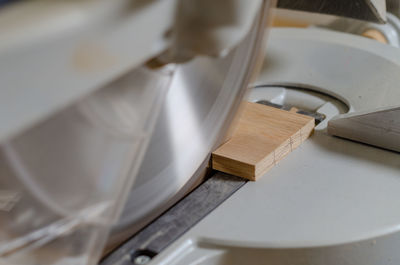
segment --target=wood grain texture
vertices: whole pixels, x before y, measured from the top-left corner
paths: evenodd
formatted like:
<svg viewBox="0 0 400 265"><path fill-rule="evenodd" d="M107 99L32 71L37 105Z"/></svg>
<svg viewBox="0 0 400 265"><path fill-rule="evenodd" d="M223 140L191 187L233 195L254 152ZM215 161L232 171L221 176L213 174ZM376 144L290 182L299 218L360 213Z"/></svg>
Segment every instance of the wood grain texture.
<svg viewBox="0 0 400 265"><path fill-rule="evenodd" d="M314 127L314 119L311 117L255 103L246 102L235 132L230 140L225 143L212 153L212 167L217 170L252 180L256 180L260 176L264 174L304 141L307 139L312 132Z"/></svg>

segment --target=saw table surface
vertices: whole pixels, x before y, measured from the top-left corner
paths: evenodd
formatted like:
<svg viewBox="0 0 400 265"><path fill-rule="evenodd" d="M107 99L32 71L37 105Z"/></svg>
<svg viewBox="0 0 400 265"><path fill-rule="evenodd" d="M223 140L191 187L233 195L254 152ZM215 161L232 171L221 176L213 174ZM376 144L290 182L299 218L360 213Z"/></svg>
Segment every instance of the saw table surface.
<svg viewBox="0 0 400 265"><path fill-rule="evenodd" d="M399 244L400 240L400 154L394 152L331 136L326 131L327 121L340 113L334 110L333 104L326 102L316 106L317 112L325 115L326 119L315 127L315 133L289 156L274 167L256 182L249 182L162 253L153 260L152 264L188 264L197 260L201 264L221 264L326 265L349 264L355 265L400 264ZM360 37L347 34L310 29L271 30L267 57L272 64L264 68L256 84L283 84L311 88L333 96L346 103L350 111L360 111L369 107L384 107L400 100L400 95L397 88L400 68L400 51ZM262 98L261 90L253 89L249 98L255 101L270 98ZM287 96L284 91L274 99ZM377 68L382 75L376 75ZM331 60L326 60L329 53Z"/></svg>

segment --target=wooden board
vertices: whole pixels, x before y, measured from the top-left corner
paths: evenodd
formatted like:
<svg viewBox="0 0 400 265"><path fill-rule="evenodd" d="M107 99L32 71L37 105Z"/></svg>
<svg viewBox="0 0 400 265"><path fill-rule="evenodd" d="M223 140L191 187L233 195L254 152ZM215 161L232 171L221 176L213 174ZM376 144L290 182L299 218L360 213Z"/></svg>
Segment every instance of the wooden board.
<svg viewBox="0 0 400 265"><path fill-rule="evenodd" d="M314 118L292 112L286 111L255 103L246 102L235 132L229 140L212 153L212 167L217 170L252 180L256 180L260 176L264 174L304 141L307 139L312 132L314 127Z"/></svg>

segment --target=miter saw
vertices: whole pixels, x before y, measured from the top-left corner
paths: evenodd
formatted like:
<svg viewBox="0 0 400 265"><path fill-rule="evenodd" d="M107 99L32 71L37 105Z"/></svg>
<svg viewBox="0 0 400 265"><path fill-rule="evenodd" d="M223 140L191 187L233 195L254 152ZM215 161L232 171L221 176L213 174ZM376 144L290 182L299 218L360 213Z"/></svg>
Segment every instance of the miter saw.
<svg viewBox="0 0 400 265"><path fill-rule="evenodd" d="M101 256L103 264L399 264L399 215L400 161L397 151L399 122L396 115L400 92L397 88L400 59L399 49L363 37L335 31L329 26L298 29L277 28L271 30L266 50L262 41L272 2L231 0L217 1L134 1L9 1L0 10L0 53L1 75L4 86L1 93L0 156L0 264L96 264ZM208 166L210 152L226 139L231 123L250 83L249 100L285 108L295 107L321 119L311 138L257 182L248 182L237 177L212 171ZM382 23L385 19L385 1L278 1L278 7L352 17ZM369 135L369 131L354 125L372 126L370 120L381 133ZM251 79L259 60L265 61L257 79ZM344 140L331 134L355 140Z"/></svg>

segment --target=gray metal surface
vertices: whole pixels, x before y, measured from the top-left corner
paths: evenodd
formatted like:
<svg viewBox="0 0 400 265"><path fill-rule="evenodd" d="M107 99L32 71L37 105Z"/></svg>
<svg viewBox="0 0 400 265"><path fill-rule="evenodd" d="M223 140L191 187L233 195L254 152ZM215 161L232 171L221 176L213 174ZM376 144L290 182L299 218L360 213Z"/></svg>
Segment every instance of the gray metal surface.
<svg viewBox="0 0 400 265"><path fill-rule="evenodd" d="M0 11L0 76L2 88L0 92L0 141L11 138L17 134L54 115L59 111L118 78L126 73L168 50L178 50L183 53L190 53L189 59L199 54L216 56L235 46L249 30L262 0L252 1L251 5L245 0L225 0L223 4L210 0L193 0L189 1L175 0L154 1L132 0L107 0L63 1L37 0L35 1L19 1L2 7ZM230 12L221 13L220 9L229 7ZM190 29L182 32L181 28L186 26ZM189 17L193 20L182 20L181 17ZM203 48L198 50L193 48L200 46ZM210 9L214 12L203 12Z"/></svg>
<svg viewBox="0 0 400 265"><path fill-rule="evenodd" d="M338 18L325 25L319 25L317 26L337 31L349 33L357 35L362 35L371 30L379 32L383 37L389 45L396 47L400 47L400 19L391 13L387 13L386 16L387 22L384 24L378 24L373 22L369 22L347 18Z"/></svg>
<svg viewBox="0 0 400 265"><path fill-rule="evenodd" d="M398 265L400 261L400 192L400 157L397 153L327 135L327 122L340 112L330 100L317 105L316 111L327 116L315 129L315 133L303 144L256 182L248 183L152 261L151 265L183 265L192 264L211 265L254 264L293 265L343 265ZM294 29L277 29L271 31L271 38L266 53L270 63L263 70L258 80L258 84L284 83L324 91L326 95L336 95L354 109L378 103L372 99L372 95L380 96L381 103L399 102L400 96L389 89L399 83L395 73L400 71L399 50L364 38L335 32ZM288 96L287 92L269 93L268 88L251 90L250 97L252 101L266 100L280 104L280 99ZM308 99L300 97L298 102L306 105ZM382 60L392 63L383 68Z"/></svg>
<svg viewBox="0 0 400 265"><path fill-rule="evenodd" d="M205 57L200 57L180 66L176 72L156 126L150 144L120 220L111 234L111 244L124 239L131 234L137 231L170 206L196 185L204 175L210 153L223 139L226 132L246 91L257 60L260 59L259 52L262 44L269 1L265 1L258 16L254 19L254 25L244 40L234 49L225 56L217 58Z"/></svg>
<svg viewBox="0 0 400 265"><path fill-rule="evenodd" d="M323 121L326 117L323 114L312 111L305 110L299 109L295 107L296 109L296 113L306 115L314 118L315 120L315 125L317 125ZM280 109L289 111L294 106L286 105L282 105L270 102L271 101L264 100L260 100L255 103L257 103L262 104L268 106L274 107Z"/></svg>
<svg viewBox="0 0 400 265"><path fill-rule="evenodd" d="M357 111L364 111L378 108L395 106L399 104L400 92L398 85L400 81L399 71L400 59L400 49L380 43L376 41L359 36L327 30L315 29L295 29L283 28L270 30L275 39L270 41L265 59L265 70L262 75L269 85L281 85L307 88L334 96L347 104L350 112ZM260 85L266 83L259 83L260 81L255 82Z"/></svg>
<svg viewBox="0 0 400 265"><path fill-rule="evenodd" d="M299 0L295 1L291 0L279 0L277 5L281 8L289 9L334 15L352 18L374 22L383 23L386 21L386 9L385 0L316 0Z"/></svg>
<svg viewBox="0 0 400 265"><path fill-rule="evenodd" d="M225 173L217 172L209 179L153 222L131 238L107 257L99 264L103 265L126 264L140 264L139 260L142 261L148 259L146 257L152 256L160 252L208 214L245 184L248 181ZM140 250L141 255L136 257L137 262L131 262L132 256Z"/></svg>
<svg viewBox="0 0 400 265"><path fill-rule="evenodd" d="M121 76L164 50L167 46L163 39L163 35L171 26L174 18L175 0L157 1L147 1L142 5L137 4L144 1L119 0L111 1L106 0L90 1L57 1L40 0L36 1L19 1L2 8L0 18L0 76L2 89L0 91L0 141L4 141L46 119Z"/></svg>
<svg viewBox="0 0 400 265"><path fill-rule="evenodd" d="M356 112L340 115L329 121L328 126L328 132L329 134L356 141L391 150L400 152L400 106L386 108L360 112Z"/></svg>

